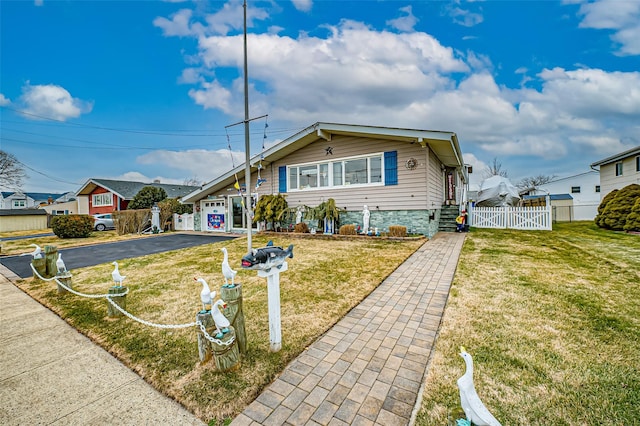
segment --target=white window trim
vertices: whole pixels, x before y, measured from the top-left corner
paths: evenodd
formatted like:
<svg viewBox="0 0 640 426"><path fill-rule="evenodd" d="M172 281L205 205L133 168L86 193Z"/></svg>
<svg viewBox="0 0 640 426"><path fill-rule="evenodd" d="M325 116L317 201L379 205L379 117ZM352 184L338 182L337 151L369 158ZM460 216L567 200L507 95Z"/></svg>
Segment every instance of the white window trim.
<svg viewBox="0 0 640 426"><path fill-rule="evenodd" d="M294 192L321 191L354 188L385 186L385 165L384 152L363 155L339 158L338 159L332 158L322 161L310 162L287 165L286 173L287 179L287 192ZM342 180L342 185L333 185L333 164L339 162L344 162L353 160L373 158L374 157L379 157L381 161L381 182L357 184L345 184L345 172L343 167ZM318 171L318 180L319 178L319 164L328 164L328 173L329 185L302 189L290 187L290 169L296 167L303 167L315 165ZM371 163L367 160L367 179L371 180ZM297 183L299 186L300 180L298 175Z"/></svg>
<svg viewBox="0 0 640 426"><path fill-rule="evenodd" d="M92 194L92 205L93 207L97 207L112 206L113 204L113 195L110 191L106 193ZM98 203L95 201L99 198L98 197L102 198L107 197L109 198L109 203Z"/></svg>

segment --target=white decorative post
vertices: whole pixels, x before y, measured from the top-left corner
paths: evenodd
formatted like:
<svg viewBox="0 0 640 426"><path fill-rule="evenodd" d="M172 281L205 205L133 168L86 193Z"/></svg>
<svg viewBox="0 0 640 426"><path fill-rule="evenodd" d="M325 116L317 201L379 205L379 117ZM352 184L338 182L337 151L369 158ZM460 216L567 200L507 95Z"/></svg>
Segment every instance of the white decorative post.
<svg viewBox="0 0 640 426"><path fill-rule="evenodd" d="M280 273L288 270L288 265L286 261L281 266L272 268L268 271L262 270L258 270L258 276L260 277L267 278L268 294L269 331L270 333L270 352L276 352L280 351L282 346L281 329L280 298Z"/></svg>

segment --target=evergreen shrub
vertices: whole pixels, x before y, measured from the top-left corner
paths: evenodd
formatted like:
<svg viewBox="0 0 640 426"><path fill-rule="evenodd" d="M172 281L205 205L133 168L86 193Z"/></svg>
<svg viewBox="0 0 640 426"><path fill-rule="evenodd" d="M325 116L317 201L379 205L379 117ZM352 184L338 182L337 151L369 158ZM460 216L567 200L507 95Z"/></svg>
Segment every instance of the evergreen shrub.
<svg viewBox="0 0 640 426"><path fill-rule="evenodd" d="M51 222L51 227L55 235L61 238L86 238L90 236L94 225L94 218L88 215L82 215L76 214L74 215L57 215L52 217Z"/></svg>
<svg viewBox="0 0 640 426"><path fill-rule="evenodd" d="M619 231L623 230L626 223L627 217L631 212L636 200L640 197L640 185L636 184L631 184L619 190L614 197L606 206L602 214L606 228Z"/></svg>

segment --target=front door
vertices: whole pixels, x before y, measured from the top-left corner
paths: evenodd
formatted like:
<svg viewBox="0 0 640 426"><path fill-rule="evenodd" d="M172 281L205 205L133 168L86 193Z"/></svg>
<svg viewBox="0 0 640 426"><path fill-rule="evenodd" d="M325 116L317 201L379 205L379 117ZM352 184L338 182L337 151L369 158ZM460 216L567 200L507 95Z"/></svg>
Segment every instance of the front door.
<svg viewBox="0 0 640 426"><path fill-rule="evenodd" d="M229 204L230 208L229 210L229 214L232 218L231 227L236 230L241 230L239 229L247 230L247 218L242 204L244 197L236 196L229 196ZM255 199L252 198L252 209L255 209ZM257 224L252 222L251 226L253 229L257 228Z"/></svg>

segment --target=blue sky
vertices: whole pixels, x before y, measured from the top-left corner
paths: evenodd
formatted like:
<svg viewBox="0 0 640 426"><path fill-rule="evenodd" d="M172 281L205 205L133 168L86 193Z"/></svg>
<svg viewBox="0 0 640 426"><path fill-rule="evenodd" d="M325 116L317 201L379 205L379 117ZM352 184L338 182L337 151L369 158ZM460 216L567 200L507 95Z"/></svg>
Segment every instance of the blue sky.
<svg viewBox="0 0 640 426"><path fill-rule="evenodd" d="M249 39L250 117L269 114L266 135L264 118L251 123L252 156L259 153L265 140L267 147L318 121L449 131L457 132L466 162L474 166L473 182L480 183L485 167L496 157L513 182L541 174L562 177L589 171L589 163L640 145L640 2L636 0L561 1L295 1L248 1ZM4 1L0 1L0 146L24 164L29 177L22 189L35 192L76 191L89 177L182 183L189 179L206 182L231 168L230 142L235 166L244 161L243 126L224 128L244 118L242 67L242 1Z"/></svg>

